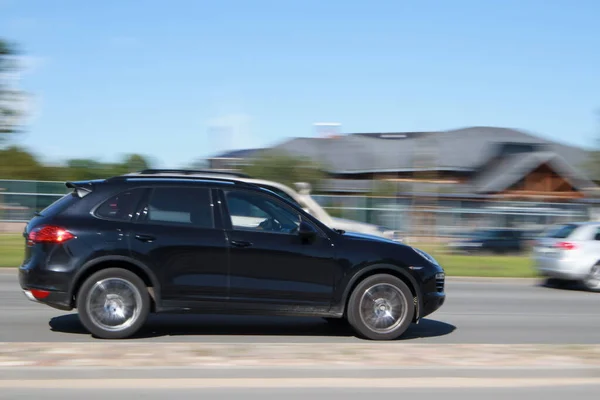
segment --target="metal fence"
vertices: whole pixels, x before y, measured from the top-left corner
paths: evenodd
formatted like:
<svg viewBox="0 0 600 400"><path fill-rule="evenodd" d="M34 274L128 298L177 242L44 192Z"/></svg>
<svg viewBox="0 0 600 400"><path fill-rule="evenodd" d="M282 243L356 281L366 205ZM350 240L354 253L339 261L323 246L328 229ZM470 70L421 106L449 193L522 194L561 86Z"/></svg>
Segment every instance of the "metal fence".
<svg viewBox="0 0 600 400"><path fill-rule="evenodd" d="M460 236L475 229L488 228L518 228L533 232L540 231L553 224L589 220L591 215L589 205L573 203L547 203L499 201L439 200L428 206L416 205L412 199L380 198L361 196L339 196L319 195L314 197L317 202L333 216L348 219L375 224L400 231L407 235L442 237Z"/></svg>
<svg viewBox="0 0 600 400"><path fill-rule="evenodd" d="M3 180L0 180L0 221L5 222L25 222L32 218L34 213L43 209L68 192L64 182L48 181Z"/></svg>
<svg viewBox="0 0 600 400"><path fill-rule="evenodd" d="M461 235L467 231L479 228L517 227L534 231L543 229L551 224L587 220L591 219L589 205L573 203L494 202L438 199L433 206L423 207L414 204L412 199L357 196L314 195L315 200L334 217L338 217L375 224L403 232L410 235L443 237ZM0 180L0 222L25 222L32 218L35 211L40 211L68 192L63 182L8 180Z"/></svg>

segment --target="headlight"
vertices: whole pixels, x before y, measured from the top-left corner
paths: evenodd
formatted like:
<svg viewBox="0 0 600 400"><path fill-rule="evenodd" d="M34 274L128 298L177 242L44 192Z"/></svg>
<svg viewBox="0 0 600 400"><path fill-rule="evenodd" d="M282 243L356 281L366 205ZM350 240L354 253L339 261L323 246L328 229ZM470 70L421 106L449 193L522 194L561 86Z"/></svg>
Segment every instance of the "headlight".
<svg viewBox="0 0 600 400"><path fill-rule="evenodd" d="M419 249L415 248L413 248L419 255L429 262L435 265L439 265L437 261L430 255L427 253Z"/></svg>

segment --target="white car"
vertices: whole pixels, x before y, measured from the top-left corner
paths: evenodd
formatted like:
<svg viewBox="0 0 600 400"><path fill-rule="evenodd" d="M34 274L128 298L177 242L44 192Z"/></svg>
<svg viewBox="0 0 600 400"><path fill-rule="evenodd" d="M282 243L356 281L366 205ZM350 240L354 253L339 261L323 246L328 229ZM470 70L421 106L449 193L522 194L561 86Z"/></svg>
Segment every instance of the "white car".
<svg viewBox="0 0 600 400"><path fill-rule="evenodd" d="M533 250L533 259L535 267L540 275L552 279L581 282L591 291L600 292L600 222L579 222L553 226L538 238Z"/></svg>
<svg viewBox="0 0 600 400"><path fill-rule="evenodd" d="M311 189L310 184L299 182L295 184L298 190L296 191L289 187L277 182L259 179L255 179L239 173L226 171L210 170L147 170L136 173L128 174L133 175L148 173L169 175L175 173L179 174L184 173L192 175L205 176L220 176L233 178L245 182L252 183L271 191L288 200L297 204L307 212L312 215L331 228L336 229L381 237L397 241L402 241L399 231L390 230L376 225L345 219L331 217L310 195ZM263 220L259 218L254 222L251 218L243 222L249 226L253 226Z"/></svg>

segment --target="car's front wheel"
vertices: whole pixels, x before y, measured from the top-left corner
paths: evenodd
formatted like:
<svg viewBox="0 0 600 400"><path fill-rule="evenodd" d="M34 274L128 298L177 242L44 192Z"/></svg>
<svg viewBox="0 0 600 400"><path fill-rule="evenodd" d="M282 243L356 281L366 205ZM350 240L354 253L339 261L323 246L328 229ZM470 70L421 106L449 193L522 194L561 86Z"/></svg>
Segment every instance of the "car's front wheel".
<svg viewBox="0 0 600 400"><path fill-rule="evenodd" d="M363 337L373 340L392 340L401 336L411 324L415 309L412 293L407 285L401 280L391 275L385 274L378 274L369 277L359 283L350 296L348 307L348 320L351 326Z"/></svg>
<svg viewBox="0 0 600 400"><path fill-rule="evenodd" d="M150 300L147 288L142 279L133 272L118 268L109 268L97 272L88 278L82 285L77 296L77 306L80 319L85 328L94 336L105 339L117 339L131 337L142 327L146 320L150 310Z"/></svg>

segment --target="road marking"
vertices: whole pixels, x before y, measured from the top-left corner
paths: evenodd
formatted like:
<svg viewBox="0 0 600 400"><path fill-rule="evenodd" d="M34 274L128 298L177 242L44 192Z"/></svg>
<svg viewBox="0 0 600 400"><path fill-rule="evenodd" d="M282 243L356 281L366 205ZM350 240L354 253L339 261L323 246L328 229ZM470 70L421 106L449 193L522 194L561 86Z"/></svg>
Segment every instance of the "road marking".
<svg viewBox="0 0 600 400"><path fill-rule="evenodd" d="M22 388L35 389L171 389L234 388L379 388L500 388L558 386L600 385L600 378L541 378L521 379L499 378L460 378L452 377L441 378L430 377L426 378L383 378L358 379L354 378L251 378L181 379L66 379L44 380L0 380L0 389L18 389Z"/></svg>

